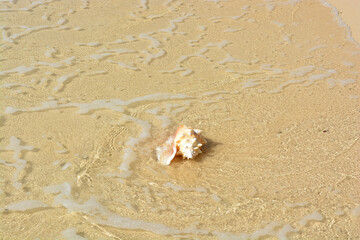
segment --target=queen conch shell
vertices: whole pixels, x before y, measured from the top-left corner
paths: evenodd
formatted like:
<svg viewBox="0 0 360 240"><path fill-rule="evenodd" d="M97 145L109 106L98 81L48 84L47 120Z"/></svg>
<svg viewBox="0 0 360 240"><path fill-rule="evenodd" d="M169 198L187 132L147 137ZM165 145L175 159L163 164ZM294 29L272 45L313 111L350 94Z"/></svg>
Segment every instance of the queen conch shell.
<svg viewBox="0 0 360 240"><path fill-rule="evenodd" d="M165 165L169 165L172 160L178 155L182 155L183 159L192 159L202 152L200 148L207 142L201 135L201 130L197 129L193 129L185 125L181 125L177 130L174 136L169 137L169 139L161 146L156 148L157 159L161 164Z"/></svg>

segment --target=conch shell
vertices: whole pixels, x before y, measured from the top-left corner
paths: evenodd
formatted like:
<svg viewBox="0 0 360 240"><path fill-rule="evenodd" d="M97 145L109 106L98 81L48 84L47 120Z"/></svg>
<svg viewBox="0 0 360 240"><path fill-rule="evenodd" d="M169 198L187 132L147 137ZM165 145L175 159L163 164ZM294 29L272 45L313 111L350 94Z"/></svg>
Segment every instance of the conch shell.
<svg viewBox="0 0 360 240"><path fill-rule="evenodd" d="M169 139L161 146L156 148L157 159L161 164L165 165L169 165L172 160L178 155L182 155L183 159L192 159L202 152L200 148L207 142L201 135L201 130L197 129L193 129L185 125L181 125L177 130L174 136L169 137Z"/></svg>

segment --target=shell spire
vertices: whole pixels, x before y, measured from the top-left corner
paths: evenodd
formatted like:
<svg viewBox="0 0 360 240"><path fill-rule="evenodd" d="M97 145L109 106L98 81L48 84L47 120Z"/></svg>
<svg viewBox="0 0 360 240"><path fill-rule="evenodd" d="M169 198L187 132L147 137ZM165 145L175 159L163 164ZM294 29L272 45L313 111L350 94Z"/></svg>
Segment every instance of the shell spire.
<svg viewBox="0 0 360 240"><path fill-rule="evenodd" d="M174 156L181 155L185 159L191 159L195 158L198 154L202 153L201 147L208 142L201 135L201 130L197 129L193 129L185 125L181 125L177 130L174 136L169 137L169 139L161 146L156 148L156 152L158 160L161 164L165 165L169 165L171 161L176 157Z"/></svg>

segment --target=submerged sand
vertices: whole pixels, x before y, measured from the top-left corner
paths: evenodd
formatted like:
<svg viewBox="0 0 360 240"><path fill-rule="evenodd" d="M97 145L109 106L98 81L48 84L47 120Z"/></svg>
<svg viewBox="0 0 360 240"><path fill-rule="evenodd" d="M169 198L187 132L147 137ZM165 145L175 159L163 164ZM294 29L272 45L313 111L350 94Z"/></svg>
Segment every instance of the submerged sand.
<svg viewBox="0 0 360 240"><path fill-rule="evenodd" d="M2 30L1 51L1 92L2 100L0 169L1 173L1 238L6 239L166 239L170 238L213 239L359 239L360 209L360 123L360 46L345 17L326 1L127 1L0 1ZM165 141L181 123L201 129L208 142L203 153L194 160L175 159L169 167L157 164L154 148Z"/></svg>

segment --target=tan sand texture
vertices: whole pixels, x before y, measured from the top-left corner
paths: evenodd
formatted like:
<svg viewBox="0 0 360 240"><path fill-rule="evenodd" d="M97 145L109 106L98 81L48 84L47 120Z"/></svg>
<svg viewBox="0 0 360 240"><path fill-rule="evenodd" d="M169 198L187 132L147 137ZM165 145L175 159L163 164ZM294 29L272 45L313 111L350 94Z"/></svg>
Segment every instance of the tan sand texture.
<svg viewBox="0 0 360 240"><path fill-rule="evenodd" d="M345 6L340 14L325 1L241 1L115 1L56 1L52 0L30 1L10 1L0 1L1 27L1 136L0 141L1 210L0 234L3 239L358 239L360 235L360 123L360 50L353 24L347 22ZM182 124L203 130L202 134L208 142L199 156L188 161L178 157L167 167L156 162L155 148L163 143Z"/></svg>
<svg viewBox="0 0 360 240"><path fill-rule="evenodd" d="M360 19L360 1L356 0L328 0L327 2L334 6L338 12L338 13L341 18L350 28L351 33L354 39L359 43L360 41L360 23L359 25Z"/></svg>

